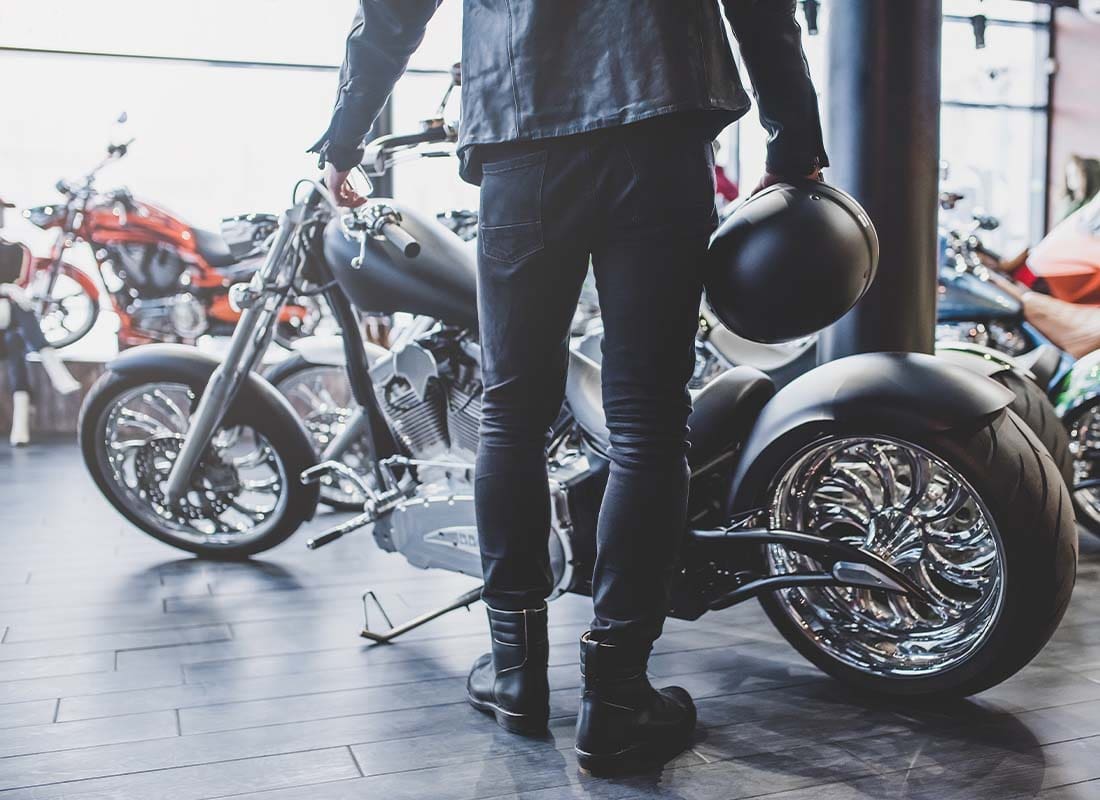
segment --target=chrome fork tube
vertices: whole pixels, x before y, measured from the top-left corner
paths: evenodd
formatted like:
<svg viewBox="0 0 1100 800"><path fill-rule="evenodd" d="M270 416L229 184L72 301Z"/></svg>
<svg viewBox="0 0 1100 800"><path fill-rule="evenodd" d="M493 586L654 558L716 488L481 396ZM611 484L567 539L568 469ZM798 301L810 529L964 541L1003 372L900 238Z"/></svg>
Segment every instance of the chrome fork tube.
<svg viewBox="0 0 1100 800"><path fill-rule="evenodd" d="M167 478L165 494L169 502L176 502L186 494L192 473L244 381L264 352L270 340L286 297L285 293L264 289L243 312L234 331L228 353L209 378L195 412L192 416L183 444ZM260 272L265 286L279 278L292 236L296 231L301 209L296 208L284 214L280 222L280 232L268 255Z"/></svg>

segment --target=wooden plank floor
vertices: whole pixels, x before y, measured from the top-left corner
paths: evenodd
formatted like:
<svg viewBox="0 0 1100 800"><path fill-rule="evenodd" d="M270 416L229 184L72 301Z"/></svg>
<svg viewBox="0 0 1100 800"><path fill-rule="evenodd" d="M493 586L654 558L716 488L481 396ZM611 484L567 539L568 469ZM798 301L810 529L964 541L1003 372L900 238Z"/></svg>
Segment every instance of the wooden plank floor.
<svg viewBox="0 0 1100 800"><path fill-rule="evenodd" d="M414 570L360 536L309 554L304 531L264 557L246 564L203 563L144 536L120 519L96 492L71 441L55 440L16 451L0 446L0 798L84 798L309 800L528 798L632 798L836 800L843 798L1100 799L1100 546L1083 535L1080 578L1069 613L1055 639L1031 666L1002 686L966 702L890 706L850 694L802 661L775 633L754 604L691 623L671 622L650 665L656 680L684 685L698 700L700 724L695 747L657 774L612 782L580 776L571 749L579 680L575 644L589 613L585 598L567 597L551 606L552 727L545 740L512 738L464 704L464 672L487 643L483 612L456 612L391 646L370 646L358 637L361 591L373 587L396 618L410 616L470 587L469 579Z"/></svg>

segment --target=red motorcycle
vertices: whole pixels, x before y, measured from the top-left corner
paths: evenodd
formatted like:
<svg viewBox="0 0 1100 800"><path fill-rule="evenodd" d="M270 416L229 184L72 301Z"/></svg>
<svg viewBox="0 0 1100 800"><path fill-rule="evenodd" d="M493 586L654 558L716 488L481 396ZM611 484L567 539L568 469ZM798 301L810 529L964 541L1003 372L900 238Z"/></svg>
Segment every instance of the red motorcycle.
<svg viewBox="0 0 1100 800"><path fill-rule="evenodd" d="M50 256L33 259L26 287L37 308L44 334L56 349L76 341L91 331L100 312L100 292L95 280L67 260L68 250L81 241L89 246L112 308L119 317L118 346L122 349L149 342L194 342L201 334L229 335L241 315L227 300L230 285L248 281L261 265L264 245L277 226L277 217L255 213L223 221L223 234L195 228L161 207L136 199L125 187L99 193L95 187L96 174L111 161L124 157L133 141L108 146L107 157L75 185L60 180L56 186L65 201L24 210L23 216L39 228L58 231ZM280 313L279 336L286 341L311 332L321 314L309 298L298 298Z"/></svg>

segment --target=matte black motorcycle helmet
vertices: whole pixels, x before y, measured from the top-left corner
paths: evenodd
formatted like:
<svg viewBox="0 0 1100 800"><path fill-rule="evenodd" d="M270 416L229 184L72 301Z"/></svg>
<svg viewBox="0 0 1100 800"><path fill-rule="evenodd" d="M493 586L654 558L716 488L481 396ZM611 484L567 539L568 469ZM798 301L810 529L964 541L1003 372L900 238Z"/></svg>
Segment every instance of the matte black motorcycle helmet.
<svg viewBox="0 0 1100 800"><path fill-rule="evenodd" d="M866 212L850 195L823 182L809 180L773 185L748 199L722 223L711 239L704 275L707 301L724 325L744 338L763 343L776 343L804 337L830 326L848 312L865 293L875 277L880 249L876 232Z"/></svg>

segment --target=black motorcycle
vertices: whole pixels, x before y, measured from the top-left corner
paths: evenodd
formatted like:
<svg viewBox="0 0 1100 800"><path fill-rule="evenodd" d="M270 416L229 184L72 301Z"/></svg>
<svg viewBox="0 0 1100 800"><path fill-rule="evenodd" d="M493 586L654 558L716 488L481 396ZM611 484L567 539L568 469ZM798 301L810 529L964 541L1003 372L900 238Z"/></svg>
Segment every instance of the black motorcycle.
<svg viewBox="0 0 1100 800"><path fill-rule="evenodd" d="M758 596L780 632L814 664L853 685L892 695L959 695L980 691L1014 674L1036 654L1054 631L1070 597L1076 565L1076 535L1068 496L1050 456L1018 417L1007 409L1012 394L990 381L923 355L875 354L846 358L809 371L778 392L766 374L747 366L726 371L696 394L692 421L690 520L672 594L671 615L690 619ZM243 315L222 362L180 345L147 345L119 356L85 399L80 424L82 452L98 487L125 517L155 537L193 553L225 558L257 554L285 540L315 511L319 476L332 470L357 483L367 499L362 514L309 542L315 548L368 525L377 546L401 554L412 564L480 576L472 485L481 393L474 262L468 247L439 223L388 199L375 199L353 214L339 214L324 187L312 183L308 196L284 214L262 270L232 294ZM314 465L314 448L285 399L252 369L270 340L281 308L295 294L324 293L342 327L350 383L361 410L344 434L367 441L371 473L366 480L337 460ZM567 404L548 449L554 515L548 538L557 594L590 591L597 512L607 477L609 441L600 400L600 364L578 347L572 354ZM367 312L415 314L389 351L375 352L357 334L353 306ZM364 631L370 639L389 640L435 616L477 600L475 590L438 610L388 632ZM454 138L445 125L397 138L394 148Z"/></svg>
<svg viewBox="0 0 1100 800"><path fill-rule="evenodd" d="M1069 495L1047 450L1009 406L1014 395L990 380L924 354L869 354L845 358L810 370L779 390L766 374L749 366L725 370L695 394L691 426L689 519L672 589L670 614L686 620L757 597L787 641L820 668L857 687L892 695L965 695L992 686L1020 670L1049 640L1068 603L1075 577L1077 542ZM182 345L159 344L136 348L112 361L81 407L80 436L85 463L102 492L125 517L157 539L201 555L241 559L281 543L315 512L324 475L354 483L365 499L362 513L307 542L314 549L366 527L379 548L399 553L415 566L481 576L472 474L482 407L474 254L458 234L395 200L376 198L351 214L337 208L325 187L307 180L308 195L283 214L261 269L230 295L242 314L227 353L220 362ZM571 347L566 402L546 449L552 509L548 541L555 597L567 592L590 594L597 514L608 476L610 441L601 401L599 360L590 336ZM324 294L340 327L348 379L357 407L316 463L314 444L286 399L254 370L275 333L280 311L292 297ZM456 132L439 117L415 134L384 137L373 144L366 161L375 175L420 148L453 149ZM385 350L364 342L355 311L412 316ZM476 589L433 611L387 631L363 630L368 639L387 642L438 616L478 600ZM341 458L354 446L370 470L365 477Z"/></svg>

